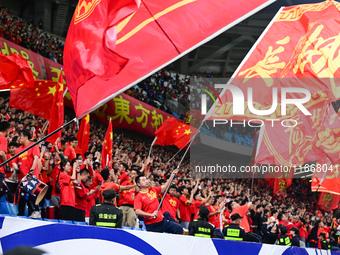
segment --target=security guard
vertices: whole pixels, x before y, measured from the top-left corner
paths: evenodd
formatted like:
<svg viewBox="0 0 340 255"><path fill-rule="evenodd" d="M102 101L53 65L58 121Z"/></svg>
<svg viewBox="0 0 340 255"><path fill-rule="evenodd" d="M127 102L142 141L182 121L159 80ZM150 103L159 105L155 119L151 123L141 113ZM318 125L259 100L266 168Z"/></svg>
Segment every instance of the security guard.
<svg viewBox="0 0 340 255"><path fill-rule="evenodd" d="M278 245L287 246L291 246L292 244L291 245L291 240L289 236L288 237L287 232L288 230L286 226L280 225L279 228L280 235L278 239L276 244Z"/></svg>
<svg viewBox="0 0 340 255"><path fill-rule="evenodd" d="M231 224L226 226L223 230L223 234L226 240L243 241L245 234L244 228L240 227L242 217L237 213L236 213L231 216L232 223Z"/></svg>
<svg viewBox="0 0 340 255"><path fill-rule="evenodd" d="M121 228L122 224L123 214L121 210L114 205L116 198L116 194L114 190L112 189L108 189L103 192L103 194L104 202L100 205L96 205L91 208L90 213L90 220L89 224L103 227L120 228Z"/></svg>
<svg viewBox="0 0 340 255"><path fill-rule="evenodd" d="M325 233L320 233L319 236L319 240L321 243L321 249L327 250L331 250L331 246L330 246L329 242L327 242Z"/></svg>
<svg viewBox="0 0 340 255"><path fill-rule="evenodd" d="M207 207L201 205L199 208L198 216L197 220L191 221L189 224L189 235L200 237L210 238L214 237L214 233L215 227L207 221L209 216L209 211Z"/></svg>

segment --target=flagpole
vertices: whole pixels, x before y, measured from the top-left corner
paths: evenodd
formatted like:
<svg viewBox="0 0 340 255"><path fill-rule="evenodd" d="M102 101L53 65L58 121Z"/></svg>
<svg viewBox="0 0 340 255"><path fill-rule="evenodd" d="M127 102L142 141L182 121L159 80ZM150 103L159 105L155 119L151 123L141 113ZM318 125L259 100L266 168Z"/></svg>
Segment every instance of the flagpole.
<svg viewBox="0 0 340 255"><path fill-rule="evenodd" d="M152 148L157 139L157 136L156 136L151 144L149 151L148 157L149 159L151 154Z"/></svg>
<svg viewBox="0 0 340 255"><path fill-rule="evenodd" d="M168 163L174 159L178 154L179 152L183 150L184 146L185 147L190 143L190 139L183 147L183 148L182 148L177 152L176 153L171 159L168 159L170 160L165 163Z"/></svg>
<svg viewBox="0 0 340 255"><path fill-rule="evenodd" d="M45 141L45 140L61 130L65 127L69 125L77 120L77 118L75 118L70 121L52 132L44 137L40 140L39 140L26 148L20 152L4 162L0 164L0 168L1 167L8 163L19 156L25 152L29 150L43 141Z"/></svg>
<svg viewBox="0 0 340 255"><path fill-rule="evenodd" d="M206 119L204 119L201 123L199 127L194 135L190 141L190 142L187 148L178 165L176 169L180 169L179 168L185 157L189 149L200 130ZM176 175L172 175L171 180L170 178L169 184L164 193L165 194L167 193L175 176ZM157 209L158 212L160 208L161 207L165 197L165 195L164 195L161 200Z"/></svg>

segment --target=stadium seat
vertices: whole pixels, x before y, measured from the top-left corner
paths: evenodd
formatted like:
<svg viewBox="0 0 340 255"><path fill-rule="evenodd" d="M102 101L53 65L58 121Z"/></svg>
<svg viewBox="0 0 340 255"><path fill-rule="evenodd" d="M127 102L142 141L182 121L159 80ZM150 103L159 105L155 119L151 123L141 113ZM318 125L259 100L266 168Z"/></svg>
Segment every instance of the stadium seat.
<svg viewBox="0 0 340 255"><path fill-rule="evenodd" d="M11 215L13 216L17 216L18 214L18 204L14 205L13 203L8 203L8 204L10 211Z"/></svg>
<svg viewBox="0 0 340 255"><path fill-rule="evenodd" d="M0 202L2 202L6 201L6 196L5 195L1 197L0 198Z"/></svg>
<svg viewBox="0 0 340 255"><path fill-rule="evenodd" d="M54 222L58 223L60 221L56 219L49 219L45 218L42 220L50 222Z"/></svg>
<svg viewBox="0 0 340 255"><path fill-rule="evenodd" d="M49 199L45 199L44 203L44 207L48 207L51 206L51 200Z"/></svg>
<svg viewBox="0 0 340 255"><path fill-rule="evenodd" d="M87 225L86 222L73 221L73 224L78 225Z"/></svg>
<svg viewBox="0 0 340 255"><path fill-rule="evenodd" d="M9 214L0 213L0 217L11 217L11 215Z"/></svg>
<svg viewBox="0 0 340 255"><path fill-rule="evenodd" d="M0 214L6 214L10 215L11 213L10 214L10 209L7 201L3 201L5 202L0 202Z"/></svg>
<svg viewBox="0 0 340 255"><path fill-rule="evenodd" d="M132 230L133 228L125 226L122 226L122 229L128 230Z"/></svg>
<svg viewBox="0 0 340 255"><path fill-rule="evenodd" d="M16 216L16 218L28 219L28 217L26 216Z"/></svg>
<svg viewBox="0 0 340 255"><path fill-rule="evenodd" d="M139 226L142 230L146 230L146 228L144 222L145 221L139 221Z"/></svg>
<svg viewBox="0 0 340 255"><path fill-rule="evenodd" d="M73 224L73 221L69 220L59 220L59 223L69 224Z"/></svg>

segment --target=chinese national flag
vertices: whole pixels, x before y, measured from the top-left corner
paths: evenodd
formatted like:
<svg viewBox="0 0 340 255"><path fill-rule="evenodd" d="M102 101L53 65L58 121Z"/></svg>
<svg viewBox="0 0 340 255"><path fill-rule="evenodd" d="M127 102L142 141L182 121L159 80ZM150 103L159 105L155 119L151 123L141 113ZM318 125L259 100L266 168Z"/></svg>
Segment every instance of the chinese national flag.
<svg viewBox="0 0 340 255"><path fill-rule="evenodd" d="M317 205L318 208L328 212L337 208L339 204L340 200L340 195L330 194L332 193L321 192L319 196L318 202Z"/></svg>
<svg viewBox="0 0 340 255"><path fill-rule="evenodd" d="M34 79L33 75L32 70L27 60L17 54L11 54L7 56L0 52L0 90L6 89L21 88L34 87Z"/></svg>
<svg viewBox="0 0 340 255"><path fill-rule="evenodd" d="M106 134L104 140L102 150L102 161L101 163L103 168L107 166L108 166L109 162L112 161L113 142L113 136L112 125L112 121L110 121Z"/></svg>
<svg viewBox="0 0 340 255"><path fill-rule="evenodd" d="M177 122L175 118L172 117L165 120L161 127L155 132L157 139L154 144L157 145L163 145L161 146L170 145L174 145L181 149L190 141L191 135L189 134L194 133L198 130L186 124L179 122Z"/></svg>
<svg viewBox="0 0 340 255"><path fill-rule="evenodd" d="M64 122L64 115L63 94L63 75L61 71L59 77L51 109L50 119L49 120L50 122L48 130L48 134L49 134L59 128L59 127L63 126ZM61 138L62 129L56 133L45 140L53 144L54 144L57 139L57 138Z"/></svg>
<svg viewBox="0 0 340 255"><path fill-rule="evenodd" d="M78 145L75 151L77 154L81 154L83 157L84 159L84 154L87 152L89 143L90 129L90 115L88 114L82 119L81 124L79 130L76 136L76 137L78 140Z"/></svg>
<svg viewBox="0 0 340 255"><path fill-rule="evenodd" d="M134 1L124 0L93 0L90 8L87 0L80 0L73 17L65 43L64 58L66 79L77 117L82 116L92 111L162 67L183 56L206 41L216 36L249 16L249 13L257 11L263 8L274 0L247 0L231 1L209 0L169 0L165 1L145 0L141 1L137 10ZM117 25L114 31L112 25ZM227 16L226 13L233 13Z"/></svg>
<svg viewBox="0 0 340 255"><path fill-rule="evenodd" d="M223 103L215 106L211 111L210 118L215 119L270 119L287 118L303 112L296 106L292 107L288 105L286 114L281 113L281 97L283 89L302 88L312 95L316 93L324 93L324 100L337 101L340 97L339 79L340 75L340 60L338 62L340 21L340 3L333 1L325 1L320 3L300 5L282 8L250 51L232 77L229 84L234 85L239 92L243 92L244 102L228 89L223 90L220 96ZM304 93L295 92L287 93L287 99L301 99L306 97ZM278 95L277 106L275 112L269 111L274 101L274 93ZM250 111L251 104L257 110L268 110L268 112L260 115ZM307 110L314 107L312 102L303 102L304 106ZM252 93L248 96L248 88L252 88ZM275 87L277 92L272 92Z"/></svg>
<svg viewBox="0 0 340 255"><path fill-rule="evenodd" d="M267 170L264 175L264 179L266 180L269 185L273 186L273 193L276 194L279 190L280 194L292 184L292 179L294 175L294 169L292 168L287 168L287 172L281 171L275 171L275 167L280 167L278 166L269 166L268 172Z"/></svg>
<svg viewBox="0 0 340 255"><path fill-rule="evenodd" d="M9 106L15 108L23 110L48 120L50 119L51 111L51 102L53 102L57 89L57 82L52 81L40 80L34 80L34 87L30 88L18 88L10 90L10 99Z"/></svg>

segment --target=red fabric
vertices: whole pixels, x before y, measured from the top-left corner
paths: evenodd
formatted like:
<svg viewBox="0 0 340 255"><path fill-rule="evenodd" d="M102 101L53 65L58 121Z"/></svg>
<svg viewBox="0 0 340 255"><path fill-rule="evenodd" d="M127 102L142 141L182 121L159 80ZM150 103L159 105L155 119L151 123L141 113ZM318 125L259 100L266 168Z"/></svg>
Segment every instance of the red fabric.
<svg viewBox="0 0 340 255"><path fill-rule="evenodd" d="M84 8L81 4L84 2L79 2L69 27L64 50L64 64L67 82L70 94L75 107L76 113L78 117L77 104L92 100L86 100L83 102L77 97L79 89L86 84L86 82L95 76L103 80L107 80L114 77L125 66L128 61L127 59L115 53L116 37L116 29L115 25L120 21L135 11L138 7L136 1L132 0L122 0L118 1L110 0L97 1L92 3L93 8ZM74 45L82 45L79 47L74 47ZM109 86L107 90L112 90ZM87 40L91 38L94 40Z"/></svg>
<svg viewBox="0 0 340 255"><path fill-rule="evenodd" d="M47 176L47 172L46 171L42 171L39 175L38 179L44 183L45 183L45 184L49 182L49 177Z"/></svg>
<svg viewBox="0 0 340 255"><path fill-rule="evenodd" d="M59 181L61 193L60 196L60 205L70 206L75 207L75 196L74 185L72 181L71 180L71 176L63 172L60 172Z"/></svg>
<svg viewBox="0 0 340 255"><path fill-rule="evenodd" d="M57 193L55 187L56 182L60 171L60 165L56 165L53 169L51 174L50 177L50 185L52 186L52 190L51 195L58 196L60 196L60 193ZM59 184L60 186L60 181Z"/></svg>
<svg viewBox="0 0 340 255"><path fill-rule="evenodd" d="M244 204L246 205L240 206L232 211L231 215L237 213L242 217L240 226L243 227L246 233L250 232L250 228L249 224L248 219L246 216L249 210L248 209L248 204Z"/></svg>
<svg viewBox="0 0 340 255"><path fill-rule="evenodd" d="M193 204L192 202L190 209L191 214L195 215L193 217L194 221L195 220L199 217L198 216L197 214L199 210L199 206L203 204L202 203L201 201L197 201L193 200Z"/></svg>
<svg viewBox="0 0 340 255"><path fill-rule="evenodd" d="M119 206L124 204L133 205L136 194L135 188L131 188L133 189L125 190L120 193ZM122 183L121 186L133 185L134 183L130 180L129 180Z"/></svg>
<svg viewBox="0 0 340 255"><path fill-rule="evenodd" d="M104 200L103 197L102 193L106 190L108 189L112 189L115 190L116 194L118 194L120 189L120 186L113 182L107 182L102 184L99 190L99 195L100 201L102 204Z"/></svg>
<svg viewBox="0 0 340 255"><path fill-rule="evenodd" d="M147 192L139 192L135 198L134 209L135 210L139 209L145 212L150 214L154 212L158 209L159 203L157 197L160 193L161 195L161 186L150 188L149 188ZM163 214L160 209L156 218L150 217L144 217L144 221L145 225L157 223L163 220Z"/></svg>
<svg viewBox="0 0 340 255"><path fill-rule="evenodd" d="M337 208L340 202L340 195L332 194L333 193L320 192L319 195L319 197L317 205L318 208L328 212ZM334 179L336 182L338 178L334 178Z"/></svg>
<svg viewBox="0 0 340 255"><path fill-rule="evenodd" d="M7 56L0 51L0 90L6 89L21 88L34 87L34 79L33 75L32 70L27 60L17 54L11 54Z"/></svg>
<svg viewBox="0 0 340 255"><path fill-rule="evenodd" d="M110 121L106 134L104 140L102 148L102 158L101 165L102 163L102 168L104 168L107 166L108 162L112 161L112 157L113 139L112 122Z"/></svg>
<svg viewBox="0 0 340 255"><path fill-rule="evenodd" d="M189 201L189 199L188 199L183 195L182 194L179 200L179 204L181 219L181 221L186 221L190 222L191 221L190 206L192 206L188 203Z"/></svg>
<svg viewBox="0 0 340 255"><path fill-rule="evenodd" d="M22 178L28 173L31 168L33 164L34 159L34 155L40 157L40 153L39 148L38 146L34 146L34 147L27 151L22 154L15 159L13 160L16 164L20 163L19 170L20 168L20 172L18 176L18 180L21 181ZM23 147L22 145L17 149L15 154L19 153L26 148L33 144L32 142L27 145L28 146ZM34 170L34 175L37 176L39 175L38 163Z"/></svg>
<svg viewBox="0 0 340 255"><path fill-rule="evenodd" d="M64 115L63 90L64 92L63 85L63 76L61 71L59 77L51 109L51 112L49 121L50 121L48 130L48 134L52 133L54 131L64 125ZM49 142L53 144L54 144L57 139L57 138L61 139L62 130L61 130L56 133L50 137L45 140Z"/></svg>
<svg viewBox="0 0 340 255"><path fill-rule="evenodd" d="M41 80L35 80L33 88L23 88L11 89L10 94L10 99L9 106L15 108L23 110L48 120L50 119L51 111L51 104L54 99L54 95L56 91L57 82Z"/></svg>
<svg viewBox="0 0 340 255"><path fill-rule="evenodd" d="M123 171L121 175L120 177L119 175L119 178L121 182L122 183L130 180L128 176L126 171Z"/></svg>
<svg viewBox="0 0 340 255"><path fill-rule="evenodd" d="M209 221L207 222L209 222L215 226L217 228L219 227L218 218L218 216L216 215L211 216L209 217ZM208 207L209 213L215 213L216 211L216 209L211 205L209 206Z"/></svg>
<svg viewBox="0 0 340 255"><path fill-rule="evenodd" d="M4 153L7 154L7 143L8 143L6 138L1 134L0 135L0 151L6 152ZM5 169L4 166L0 168L0 173L5 173ZM0 157L0 164L4 162Z"/></svg>
<svg viewBox="0 0 340 255"><path fill-rule="evenodd" d="M174 145L181 149L190 141L191 135L189 134L193 133L193 134L197 132L197 129L194 128L186 124L179 122L177 122L175 118L171 116L171 118L166 119L162 125L155 133L157 137L157 139L154 144L163 146L166 145Z"/></svg>
<svg viewBox="0 0 340 255"><path fill-rule="evenodd" d="M99 193L98 191L98 189L92 196L87 197L87 205L86 210L85 217L89 217L90 215L90 211L93 205L94 207L95 205L96 196L97 198ZM85 191L88 193L90 190L85 187Z"/></svg>
<svg viewBox="0 0 340 255"><path fill-rule="evenodd" d="M177 209L179 209L179 202L177 198L176 197L172 197L167 193L164 198L161 210L163 214L167 211L170 213L170 217L176 221Z"/></svg>
<svg viewBox="0 0 340 255"><path fill-rule="evenodd" d="M76 158L76 154L74 149L73 149L69 146L65 149L64 153L65 154L63 155L68 157L68 160L70 160L71 163L72 161L72 160Z"/></svg>
<svg viewBox="0 0 340 255"><path fill-rule="evenodd" d="M321 249L321 242L319 241L319 237L320 233L325 233L326 237L327 240L329 237L329 233L331 229L330 227L325 227L323 228L319 228L317 233L318 243L318 249Z"/></svg>
<svg viewBox="0 0 340 255"><path fill-rule="evenodd" d="M75 195L76 193L75 200L75 208L86 211L87 203L87 192L85 187L82 181L80 184L75 186Z"/></svg>
<svg viewBox="0 0 340 255"><path fill-rule="evenodd" d="M88 114L82 119L81 124L79 130L76 136L76 137L78 140L78 145L75 151L77 154L81 154L84 159L84 154L88 151L90 132L90 115Z"/></svg>
<svg viewBox="0 0 340 255"><path fill-rule="evenodd" d="M95 177L92 179L92 183L90 187L90 191L91 189L95 189L97 188L99 184L103 182L103 179L101 175L96 171L95 172ZM95 192L92 196L94 197L94 200L99 197L99 192Z"/></svg>

